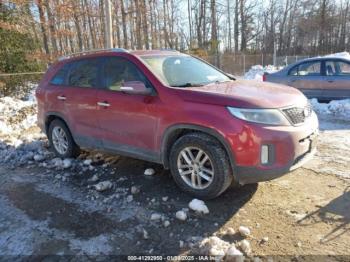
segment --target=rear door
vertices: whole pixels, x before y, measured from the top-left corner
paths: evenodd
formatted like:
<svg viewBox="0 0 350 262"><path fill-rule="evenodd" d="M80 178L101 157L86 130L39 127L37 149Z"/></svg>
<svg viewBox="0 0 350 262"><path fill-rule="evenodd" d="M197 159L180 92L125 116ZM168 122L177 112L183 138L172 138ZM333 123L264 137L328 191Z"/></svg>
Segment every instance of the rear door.
<svg viewBox="0 0 350 262"><path fill-rule="evenodd" d="M321 98L324 86L324 76L321 75L322 69L322 63L319 59L314 61L307 61L299 64L291 68L288 73L288 85L296 88L300 90L309 98Z"/></svg>
<svg viewBox="0 0 350 262"><path fill-rule="evenodd" d="M151 84L143 73L139 70L137 66L126 58L113 56L104 58L104 83L105 89L98 90L98 102L100 105L98 109L99 114L98 117L100 126L103 131L103 145L105 149L123 153L130 156L156 161L160 158L156 148L156 142L157 126L159 121L158 112L160 101L154 90L154 95L145 95L127 94L120 91L122 84L127 81L141 81L149 88L153 89Z"/></svg>
<svg viewBox="0 0 350 262"><path fill-rule="evenodd" d="M350 62L338 59L331 59L325 61L325 77L324 98L327 99L343 99L350 98Z"/></svg>
<svg viewBox="0 0 350 262"><path fill-rule="evenodd" d="M97 91L101 84L100 83L101 59L97 58L86 58L78 61L71 62L67 80L66 79L67 85L61 92L60 96L65 106L65 114L68 118L68 121L74 137L77 143L82 146L93 147L100 147L102 144L101 139L102 135L99 128L97 118Z"/></svg>
<svg viewBox="0 0 350 262"><path fill-rule="evenodd" d="M45 113L50 114L54 113L55 114L61 114L65 118L64 112L65 110L65 104L63 98L61 97L66 87L65 79L69 70L69 64L65 64L60 68L47 84L45 91L45 93L43 89L37 90L37 94L39 93L42 99L38 99L38 120L43 121L40 123L40 126L44 127L45 123L44 123L46 116L44 115Z"/></svg>

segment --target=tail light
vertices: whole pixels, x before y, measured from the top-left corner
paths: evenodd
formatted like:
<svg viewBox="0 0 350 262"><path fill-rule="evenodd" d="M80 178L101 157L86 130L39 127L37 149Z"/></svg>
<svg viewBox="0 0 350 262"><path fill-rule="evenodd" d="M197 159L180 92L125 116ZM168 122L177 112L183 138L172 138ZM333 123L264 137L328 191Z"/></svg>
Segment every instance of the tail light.
<svg viewBox="0 0 350 262"><path fill-rule="evenodd" d="M266 79L266 74L264 73L262 77L262 81L264 81L265 83Z"/></svg>

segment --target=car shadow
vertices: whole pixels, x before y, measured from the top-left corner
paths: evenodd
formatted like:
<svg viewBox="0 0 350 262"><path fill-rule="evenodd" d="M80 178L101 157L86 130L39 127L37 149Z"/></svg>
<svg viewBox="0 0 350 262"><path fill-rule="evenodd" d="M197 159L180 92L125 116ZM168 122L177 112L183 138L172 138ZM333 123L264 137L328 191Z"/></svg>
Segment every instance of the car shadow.
<svg viewBox="0 0 350 262"><path fill-rule="evenodd" d="M89 180L95 174L99 173L99 181L109 180L114 184L114 188L101 192L94 192L101 197L97 200L103 205L103 199L110 197L121 189L125 189L127 193L120 198L113 200L118 203L112 203L112 212L135 212L133 216L122 223L107 212L98 211L90 213L79 211L81 207L67 204L58 197L49 197L37 190L38 185L31 189L24 190L27 186L19 185L12 195L12 200L21 210L25 210L29 215L38 216L42 212L45 219L49 216L55 228L73 232L77 237L84 238L101 234L101 229L97 226L92 226L93 222L105 224L116 232L134 236L126 239L117 238L116 234L110 246L117 246L118 250L113 250L111 254L150 254L150 250L155 254L181 254L191 249L191 245L197 243L201 238L211 236L227 223L253 196L258 188L257 183L240 187L231 187L216 199L204 201L210 210L210 214L201 214L191 211L187 211L188 217L186 221L181 221L175 218L176 212L187 208L193 197L179 189L172 178L169 170L165 170L161 165L125 157L100 153L99 159L95 159L92 164L95 169L81 172L84 165L82 160L92 157L98 152L92 151L83 153L70 168L66 169L51 168L49 172L45 163L49 163L54 156L47 150L46 141L35 140L31 142L26 142L17 148L10 146L4 141L0 141L0 151L6 152L6 158L0 160L1 164L14 168L19 167L25 170L30 166L39 173L49 173L51 174L42 178L48 181L41 183L47 183L52 179L61 186L70 188L73 192L87 193L92 190L86 188L94 184ZM132 208L128 209L126 202L126 198L130 193L132 185L138 187L141 192L133 195ZM151 221L150 217L151 213L158 213L170 221L170 226L165 227L162 221ZM33 156L38 150L38 143L41 151L48 156L44 161L33 161ZM67 181L58 181L55 177L59 174L64 175L66 172L71 174ZM146 229L151 238L144 239L138 228ZM156 173L151 176L145 176L144 171L148 168L153 168ZM84 223L80 223L77 231L76 224L83 216L89 219ZM67 213L57 214L51 210L60 210L64 208ZM41 206L35 207L37 205L33 199L41 199ZM182 241L186 242L184 246L178 245ZM64 218L68 213L70 218ZM23 160L15 163L19 158ZM107 158L109 164L105 166ZM52 188L58 185L52 184ZM30 210L36 210L33 214ZM135 242L140 242L136 246Z"/></svg>
<svg viewBox="0 0 350 262"><path fill-rule="evenodd" d="M329 202L329 203L323 206L319 206L319 208L298 221L298 224L305 226L310 225L316 223L337 223L337 226L331 231L324 236L321 241L325 243L333 240L345 234L350 231L350 186L343 191L343 194Z"/></svg>
<svg viewBox="0 0 350 262"><path fill-rule="evenodd" d="M134 200L138 202L141 206L146 207L149 212L159 213L167 217L171 221L171 226L166 228L161 225L157 224L157 228L151 227L146 228L152 235L152 239L144 242L147 247L139 250L135 249L135 252L141 254L152 248L154 253L173 254L179 254L185 252L190 246L180 248L179 243L181 241L194 244L203 237L207 237L218 231L223 226L253 197L258 188L258 184L252 184L239 187L235 187L231 186L228 190L218 197L214 199L205 201L210 213L205 215L196 213L192 211L187 211L188 219L185 221L180 221L175 218L175 213L178 211L188 207L189 203L194 197L180 190L175 183L171 176L170 172L159 165L129 158L121 157L116 165L118 172L118 176L127 177L127 179L118 184L122 187L127 187L136 186L140 188L140 193L134 196ZM146 176L142 174L146 168L152 168L156 171L154 176ZM168 198L163 202L162 198Z"/></svg>

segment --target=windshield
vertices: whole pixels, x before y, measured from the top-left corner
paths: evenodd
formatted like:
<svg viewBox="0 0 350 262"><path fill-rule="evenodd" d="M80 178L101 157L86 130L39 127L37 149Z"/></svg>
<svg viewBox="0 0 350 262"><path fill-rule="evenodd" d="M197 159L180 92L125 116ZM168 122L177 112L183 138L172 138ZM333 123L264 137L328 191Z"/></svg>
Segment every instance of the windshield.
<svg viewBox="0 0 350 262"><path fill-rule="evenodd" d="M160 56L158 57L142 57L143 60L151 67L152 71L168 85L174 87L181 87L200 86L216 82L223 82L230 81L230 78L213 67L205 63L200 60L190 56Z"/></svg>

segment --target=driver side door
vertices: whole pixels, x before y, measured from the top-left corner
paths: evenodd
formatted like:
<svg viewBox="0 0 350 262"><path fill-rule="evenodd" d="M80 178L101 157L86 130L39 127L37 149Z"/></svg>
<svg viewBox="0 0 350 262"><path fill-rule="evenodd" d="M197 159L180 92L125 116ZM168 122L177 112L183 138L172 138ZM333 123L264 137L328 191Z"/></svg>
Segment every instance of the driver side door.
<svg viewBox="0 0 350 262"><path fill-rule="evenodd" d="M103 67L103 73L104 87L98 91L97 97L98 113L98 117L99 125L103 133L103 146L106 150L124 154L132 157L144 159L158 162L160 155L156 148L156 137L159 118L158 110L160 102L159 98L155 92L151 95L133 94L129 94L122 92L121 88L124 82L137 81L143 82L147 88L154 88L144 74L139 70L137 66L126 58L114 56L114 57L105 57Z"/></svg>

